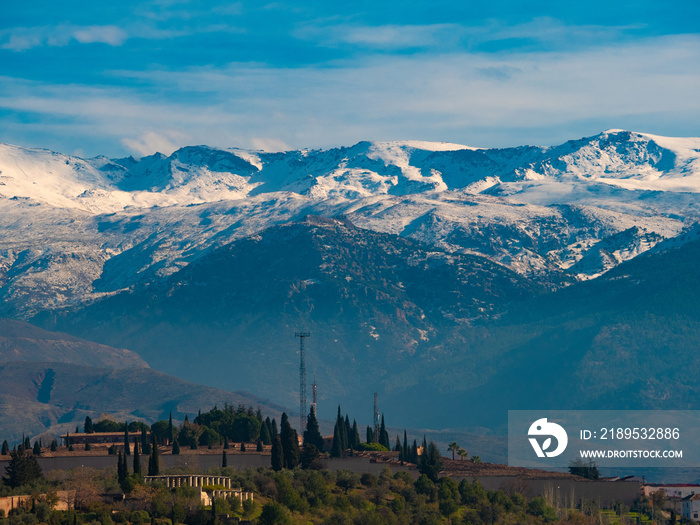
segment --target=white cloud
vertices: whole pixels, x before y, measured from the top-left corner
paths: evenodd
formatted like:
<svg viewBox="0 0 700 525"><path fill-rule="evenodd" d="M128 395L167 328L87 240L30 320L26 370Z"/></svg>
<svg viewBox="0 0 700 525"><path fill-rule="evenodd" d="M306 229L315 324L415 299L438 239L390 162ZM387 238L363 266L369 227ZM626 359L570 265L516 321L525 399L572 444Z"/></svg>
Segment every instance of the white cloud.
<svg viewBox="0 0 700 525"><path fill-rule="evenodd" d="M447 44L447 40L462 32L462 28L455 24L411 25L394 25L368 26L339 24L341 25L307 26L296 31L294 35L299 38L316 41L322 45L333 46L340 44L346 44L357 45L380 49L393 50L428 47Z"/></svg>
<svg viewBox="0 0 700 525"><path fill-rule="evenodd" d="M494 54L460 53L378 57L320 67L276 68L263 65L240 64L175 71L137 72L135 87L95 88L75 85L53 86L0 78L0 107L10 111L38 114L31 124L13 123L14 130L50 121L52 136L71 137L68 152L78 145L92 154L120 152L90 149L97 137L110 139L141 155L160 150L164 154L186 143L246 147L271 150L351 144L360 140L420 139L458 142L475 146L501 146L528 143L551 144L610 128L626 128L668 135L681 128L697 136L700 111L700 37L689 35L590 49L584 52Z"/></svg>
<svg viewBox="0 0 700 525"><path fill-rule="evenodd" d="M0 32L0 48L15 51L24 51L35 47L48 46L58 47L67 45L73 41L84 44L95 43L103 43L113 46L120 46L129 38L126 31L114 25L106 25L78 26L60 25L56 26L21 28L14 28Z"/></svg>
<svg viewBox="0 0 700 525"><path fill-rule="evenodd" d="M283 140L274 138L267 138L255 137L250 140L251 148L254 150L268 152L273 152L288 151L292 149L289 145L284 142Z"/></svg>
<svg viewBox="0 0 700 525"><path fill-rule="evenodd" d="M159 132L149 131L142 134L137 138L123 138L121 142L126 148L140 156L144 156L153 154L157 152L167 155L169 155L181 146L185 145L187 136L183 133L176 131Z"/></svg>
<svg viewBox="0 0 700 525"><path fill-rule="evenodd" d="M128 37L127 33L121 28L114 26L91 26L80 28L73 30L73 38L81 43L105 43L114 46L122 45Z"/></svg>

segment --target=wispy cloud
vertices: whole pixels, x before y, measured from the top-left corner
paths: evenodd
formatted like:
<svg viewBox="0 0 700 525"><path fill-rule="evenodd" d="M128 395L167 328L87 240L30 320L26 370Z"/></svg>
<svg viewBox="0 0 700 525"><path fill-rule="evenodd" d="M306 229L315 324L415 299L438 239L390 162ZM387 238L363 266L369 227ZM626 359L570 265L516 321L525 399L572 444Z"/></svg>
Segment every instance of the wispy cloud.
<svg viewBox="0 0 700 525"><path fill-rule="evenodd" d="M120 46L127 40L128 34L122 28L112 25L72 26L65 25L61 26L41 27L26 27L9 29L0 32L0 48L15 51L25 51L34 47L49 46L65 46L73 41L83 44L89 44L100 43L112 46Z"/></svg>
<svg viewBox="0 0 700 525"><path fill-rule="evenodd" d="M298 38L314 41L322 45L332 46L347 44L372 48L394 50L410 48L421 48L447 44L447 40L462 32L462 28L455 24L409 25L392 25L370 26L343 24L332 24L328 25L309 25L296 30L293 34Z"/></svg>
<svg viewBox="0 0 700 525"><path fill-rule="evenodd" d="M348 144L365 139L420 139L460 142L476 146L497 146L530 143L550 144L574 136L592 134L607 128L633 128L665 134L664 123L673 120L675 128L696 129L700 114L700 35L656 38L577 51L515 53L422 53L402 56L382 55L316 67L278 68L260 64L233 63L222 67L207 66L178 71L163 70L133 72L138 81L131 87L103 88L73 85L55 86L43 83L0 79L0 106L7 111L35 116L26 125L36 126L36 121L50 122L55 136L84 136L84 150L119 156L119 151L94 151L92 135L111 138L126 150L142 155L173 149L187 142L261 149L283 149ZM0 140L8 140L7 131L0 131Z"/></svg>
<svg viewBox="0 0 700 525"><path fill-rule="evenodd" d="M191 138L186 134L182 132L174 130L168 130L159 132L151 131L143 133L137 138L123 138L121 143L130 151L135 153L140 156L145 156L158 152L167 155L169 155L177 149L187 144L187 140Z"/></svg>

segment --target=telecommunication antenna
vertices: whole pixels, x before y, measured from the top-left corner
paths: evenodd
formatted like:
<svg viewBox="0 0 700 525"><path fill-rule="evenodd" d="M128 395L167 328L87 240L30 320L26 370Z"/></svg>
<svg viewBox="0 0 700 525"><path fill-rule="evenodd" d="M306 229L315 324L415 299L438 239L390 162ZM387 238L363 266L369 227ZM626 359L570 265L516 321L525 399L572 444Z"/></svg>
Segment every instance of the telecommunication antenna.
<svg viewBox="0 0 700 525"><path fill-rule="evenodd" d="M300 337L300 404L299 427L299 433L303 432L305 425L307 400L306 393L306 373L304 349L304 341L306 337L310 337L310 332L296 332L295 337Z"/></svg>
<svg viewBox="0 0 700 525"><path fill-rule="evenodd" d="M317 412L317 385L315 381L315 379L312 386L312 406L315 416Z"/></svg>
<svg viewBox="0 0 700 525"><path fill-rule="evenodd" d="M378 444L379 438L379 416L377 398L377 394L375 391L374 396L374 442Z"/></svg>

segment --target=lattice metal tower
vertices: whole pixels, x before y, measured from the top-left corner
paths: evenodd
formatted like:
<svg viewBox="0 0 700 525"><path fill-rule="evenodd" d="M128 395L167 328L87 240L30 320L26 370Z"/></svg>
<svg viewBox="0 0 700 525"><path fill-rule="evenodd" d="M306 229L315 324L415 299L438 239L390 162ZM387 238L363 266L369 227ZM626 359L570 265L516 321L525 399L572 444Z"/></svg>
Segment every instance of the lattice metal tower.
<svg viewBox="0 0 700 525"><path fill-rule="evenodd" d="M307 400L306 377L305 355L304 342L305 338L311 336L310 332L296 332L295 337L300 337L300 404L299 427L299 432L302 433L305 428L305 422L307 415Z"/></svg>

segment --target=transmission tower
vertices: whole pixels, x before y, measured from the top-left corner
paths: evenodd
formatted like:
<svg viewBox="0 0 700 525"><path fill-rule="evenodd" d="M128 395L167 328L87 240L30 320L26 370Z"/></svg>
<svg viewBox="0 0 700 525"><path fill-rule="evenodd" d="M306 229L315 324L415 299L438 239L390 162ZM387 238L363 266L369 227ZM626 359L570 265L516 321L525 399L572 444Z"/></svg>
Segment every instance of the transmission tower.
<svg viewBox="0 0 700 525"><path fill-rule="evenodd" d="M379 416L377 398L377 394L375 391L374 396L374 442L377 443L379 442Z"/></svg>
<svg viewBox="0 0 700 525"><path fill-rule="evenodd" d="M317 412L317 385L315 381L315 379L312 385L312 407L315 415Z"/></svg>
<svg viewBox="0 0 700 525"><path fill-rule="evenodd" d="M306 395L307 395L306 388L306 375L304 341L306 337L310 337L310 332L296 332L295 337L300 337L300 404L299 427L299 432L302 433L305 427L306 411L307 400Z"/></svg>

